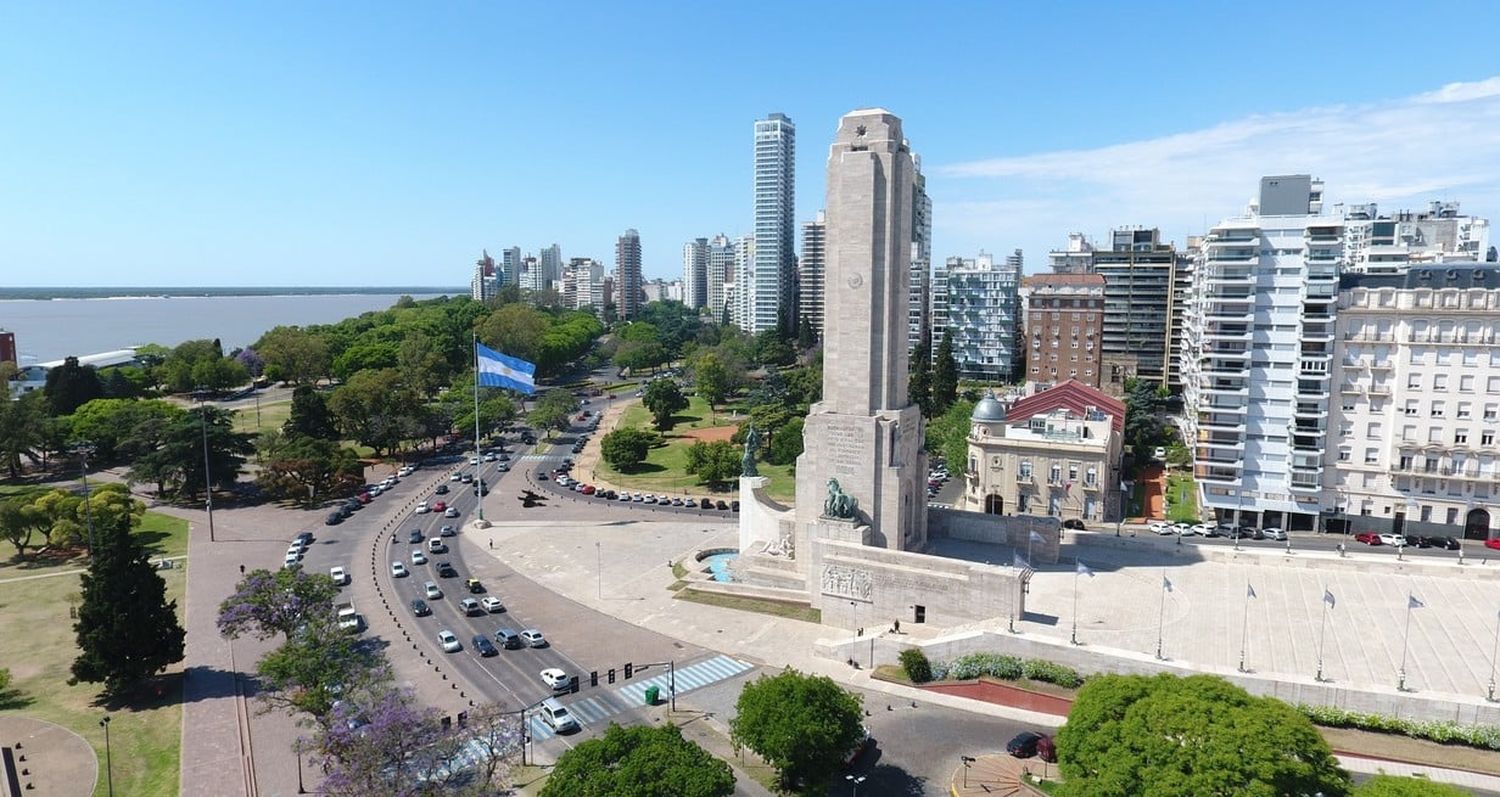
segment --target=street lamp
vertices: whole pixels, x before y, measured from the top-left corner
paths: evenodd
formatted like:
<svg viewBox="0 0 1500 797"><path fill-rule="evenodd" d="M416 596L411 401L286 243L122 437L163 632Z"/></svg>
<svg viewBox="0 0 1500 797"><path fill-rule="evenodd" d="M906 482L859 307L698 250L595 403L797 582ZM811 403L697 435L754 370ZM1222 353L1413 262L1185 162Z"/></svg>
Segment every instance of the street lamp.
<svg viewBox="0 0 1500 797"><path fill-rule="evenodd" d="M94 528L92 522L91 506L87 476L89 455L95 451L95 446L87 441L80 441L72 450L81 457L81 476L83 488L90 561L92 562L93 547L95 543Z"/></svg>
<svg viewBox="0 0 1500 797"><path fill-rule="evenodd" d="M298 794L305 794L306 792L303 780L302 762L301 755L301 748L299 744L295 748L296 758L297 762Z"/></svg>
<svg viewBox="0 0 1500 797"><path fill-rule="evenodd" d="M211 542L215 541L215 535L213 517L212 493L209 452L207 437L207 410L204 398L206 392L205 388L200 387L194 392L199 402L200 416L200 424L204 461L204 480L206 507L210 537Z"/></svg>
<svg viewBox="0 0 1500 797"><path fill-rule="evenodd" d="M976 762L976 758L972 756L962 755L960 756L963 769L963 787L967 790L967 777L968 771L972 764Z"/></svg>
<svg viewBox="0 0 1500 797"><path fill-rule="evenodd" d="M112 759L110 747L109 731L110 717L107 715L100 720L99 724L104 730L106 749L106 767L108 790L108 794L113 797L112 774Z"/></svg>
<svg viewBox="0 0 1500 797"><path fill-rule="evenodd" d="M859 785L867 779L866 776L857 776L850 774L845 776L846 781L852 784L851 797L857 797Z"/></svg>

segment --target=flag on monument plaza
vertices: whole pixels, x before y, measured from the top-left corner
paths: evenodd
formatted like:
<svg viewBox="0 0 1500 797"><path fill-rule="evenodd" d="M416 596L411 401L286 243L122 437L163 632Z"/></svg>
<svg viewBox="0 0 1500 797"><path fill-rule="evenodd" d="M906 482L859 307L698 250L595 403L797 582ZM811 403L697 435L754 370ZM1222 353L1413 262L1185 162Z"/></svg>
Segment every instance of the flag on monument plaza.
<svg viewBox="0 0 1500 797"><path fill-rule="evenodd" d="M535 392L534 374L537 367L532 363L502 354L476 342L475 344L478 386L505 388L529 395Z"/></svg>
<svg viewBox="0 0 1500 797"><path fill-rule="evenodd" d="M1425 604L1413 595L1409 593L1409 597L1408 608L1410 609L1425 608Z"/></svg>
<svg viewBox="0 0 1500 797"><path fill-rule="evenodd" d="M1029 562L1017 551L1013 551L1013 566L1018 568L1029 569L1030 567Z"/></svg>
<svg viewBox="0 0 1500 797"><path fill-rule="evenodd" d="M1044 543L1045 541L1043 537L1035 530L1031 530L1029 538L1032 543Z"/></svg>
<svg viewBox="0 0 1500 797"><path fill-rule="evenodd" d="M1331 591L1325 588L1325 592L1322 600L1332 609L1336 604L1335 597Z"/></svg>
<svg viewBox="0 0 1500 797"><path fill-rule="evenodd" d="M1079 560L1076 563L1076 574L1087 575L1093 578L1094 574L1092 570Z"/></svg>
<svg viewBox="0 0 1500 797"><path fill-rule="evenodd" d="M1252 586L1247 581L1247 598L1256 598L1257 595Z"/></svg>
<svg viewBox="0 0 1500 797"><path fill-rule="evenodd" d="M1162 586L1165 591L1169 592L1173 592L1173 586L1169 579L1164 575L1162 581Z"/></svg>

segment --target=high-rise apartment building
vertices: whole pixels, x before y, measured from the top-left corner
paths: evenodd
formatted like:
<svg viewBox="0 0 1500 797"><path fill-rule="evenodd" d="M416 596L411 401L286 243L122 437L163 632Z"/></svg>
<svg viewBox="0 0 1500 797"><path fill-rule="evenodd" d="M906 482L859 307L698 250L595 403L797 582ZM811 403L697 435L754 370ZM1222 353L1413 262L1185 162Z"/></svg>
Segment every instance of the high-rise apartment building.
<svg viewBox="0 0 1500 797"><path fill-rule="evenodd" d="M547 289L549 285L537 258L533 256L528 256L522 259L516 281L523 293L538 293Z"/></svg>
<svg viewBox="0 0 1500 797"><path fill-rule="evenodd" d="M1446 260L1477 261L1487 259L1489 247L1489 222L1485 219L1461 214L1459 202L1432 202L1426 211L1399 211L1393 214L1381 215L1376 204L1357 204L1343 208L1345 221L1345 271L1372 273L1396 273L1404 271L1410 264L1442 262Z"/></svg>
<svg viewBox="0 0 1500 797"><path fill-rule="evenodd" d="M1020 275L1019 256L1014 256L999 264L988 253L980 252L976 258L951 257L946 260L943 271L946 287L946 330L952 334L954 356L961 377L991 382L1002 382L1011 380L1019 309L1018 292Z"/></svg>
<svg viewBox="0 0 1500 797"><path fill-rule="evenodd" d="M754 235L745 235L735 240L735 264L733 300L725 302L729 306L730 322L746 332L752 331L753 323L755 278L753 271L757 248L757 242Z"/></svg>
<svg viewBox="0 0 1500 797"><path fill-rule="evenodd" d="M573 258L565 268L562 281L562 294L564 306L577 309L592 308L597 315L602 315L606 301L604 289L605 281L605 265L590 258Z"/></svg>
<svg viewBox="0 0 1500 797"><path fill-rule="evenodd" d="M636 229L629 229L617 239L616 250L616 272L617 276L615 287L617 293L616 304L617 317L623 320L632 320L638 315L642 302L642 257L640 237Z"/></svg>
<svg viewBox="0 0 1500 797"><path fill-rule="evenodd" d="M1201 505L1225 521L1289 529L1313 529L1317 522L1324 479L1323 453L1328 444L1328 395L1335 336L1335 305L1344 238L1343 217L1323 212L1322 183L1305 174L1261 178L1258 199L1244 216L1226 219L1207 233L1195 277L1195 308L1189 315L1183 362L1184 401Z"/></svg>
<svg viewBox="0 0 1500 797"><path fill-rule="evenodd" d="M474 301L487 302L499 294L500 280L494 260L485 249L480 259L476 261L474 274L471 280L471 297Z"/></svg>
<svg viewBox="0 0 1500 797"><path fill-rule="evenodd" d="M538 263L542 273L541 278L544 286L550 287L559 282L562 277L563 260L560 246L555 243L550 246L542 249L538 257Z"/></svg>
<svg viewBox="0 0 1500 797"><path fill-rule="evenodd" d="M795 126L785 114L774 113L754 123L754 220L755 255L736 276L743 307L742 329L752 334L779 327L786 330L794 328L795 245L794 201Z"/></svg>
<svg viewBox="0 0 1500 797"><path fill-rule="evenodd" d="M821 339L824 326L824 279L825 269L826 213L820 210L814 220L803 223L801 255L799 259L799 324L804 323L810 325L816 338Z"/></svg>
<svg viewBox="0 0 1500 797"><path fill-rule="evenodd" d="M1500 309L1500 266L1488 263L1446 262L1411 266L1405 273L1345 273L1340 280L1336 333L1339 350L1333 365L1332 386L1336 396L1329 409L1322 498L1325 530L1461 537L1483 541L1500 535L1500 513L1493 510L1500 496Z"/></svg>
<svg viewBox="0 0 1500 797"><path fill-rule="evenodd" d="M698 238L684 244L683 253L683 302L689 309L697 310L708 304L708 278L709 242L707 238Z"/></svg>
<svg viewBox="0 0 1500 797"><path fill-rule="evenodd" d="M736 266L736 246L727 236L721 233L713 238L708 244L707 257L706 301L711 319L716 323L723 321L726 302L726 286L734 280Z"/></svg>
<svg viewBox="0 0 1500 797"><path fill-rule="evenodd" d="M522 260L522 250L518 247L510 247L502 251L501 273L500 277L502 286L519 284L519 276Z"/></svg>
<svg viewBox="0 0 1500 797"><path fill-rule="evenodd" d="M912 234L910 280L908 303L908 342L909 352L914 351L923 340L932 337L932 310L931 306L932 280L931 246L932 238L932 203L925 187L925 177L922 173L920 156L913 154Z"/></svg>
<svg viewBox="0 0 1500 797"><path fill-rule="evenodd" d="M1095 388L1100 387L1105 281L1098 274L1041 274L1023 278L1023 282L1028 295L1025 332L1028 381L1056 384L1071 379ZM950 316L954 313L955 291L950 288Z"/></svg>

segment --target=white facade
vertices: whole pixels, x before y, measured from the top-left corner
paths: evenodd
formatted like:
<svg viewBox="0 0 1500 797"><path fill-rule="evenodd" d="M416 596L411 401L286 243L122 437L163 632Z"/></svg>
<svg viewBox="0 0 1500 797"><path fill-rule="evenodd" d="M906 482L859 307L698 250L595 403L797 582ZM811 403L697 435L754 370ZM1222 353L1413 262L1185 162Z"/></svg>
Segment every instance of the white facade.
<svg viewBox="0 0 1500 797"><path fill-rule="evenodd" d="M1016 328L1019 318L1020 252L1008 257L1004 263L997 263L989 253L980 252L976 258L948 257L943 270L946 287L944 320L953 337L953 350L960 374L965 377L993 382L1008 381L1011 377L1015 354ZM934 333L934 348L941 337L941 330Z"/></svg>
<svg viewBox="0 0 1500 797"><path fill-rule="evenodd" d="M563 263L561 250L559 245L555 243L550 246L542 249L538 257L538 264L541 271L541 279L543 285L550 287L561 282L562 276Z"/></svg>
<svg viewBox="0 0 1500 797"><path fill-rule="evenodd" d="M562 294L565 306L578 308L593 307L597 313L602 313L606 298L604 294L605 270L604 265L590 258L574 258L564 270Z"/></svg>
<svg viewBox="0 0 1500 797"><path fill-rule="evenodd" d="M733 280L736 262L736 248L729 238L721 232L708 243L707 256L706 301L711 319L716 323L722 321L725 304L725 285Z"/></svg>
<svg viewBox="0 0 1500 797"><path fill-rule="evenodd" d="M1376 204L1351 205L1346 210L1345 235L1347 270L1370 273L1399 273L1412 264L1442 262L1447 260L1474 261L1485 259L1489 248L1489 220L1461 214L1459 202L1432 202L1426 211L1399 211L1393 214L1381 215Z"/></svg>
<svg viewBox="0 0 1500 797"><path fill-rule="evenodd" d="M1490 539L1500 534L1500 513L1493 509L1500 495L1500 303L1500 268L1489 264L1447 263L1413 267L1403 275L1347 274L1339 294L1337 332L1341 352L1333 372L1337 399L1330 411L1330 444L1325 459L1324 503L1329 527L1340 532L1346 520L1354 533L1369 531Z"/></svg>
<svg viewBox="0 0 1500 797"><path fill-rule="evenodd" d="M794 247L794 202L795 126L785 114L774 113L754 123L754 236L757 243L754 259L740 261L746 265L744 276L736 275L736 282L742 286L743 315L739 327L752 334L776 328L782 323L783 308L790 310L793 293L795 260Z"/></svg>
<svg viewBox="0 0 1500 797"><path fill-rule="evenodd" d="M735 241L735 259L734 288L732 302L726 293L726 303L730 309L730 322L742 330L753 333L754 298L758 283L753 271L755 259L757 255L757 238L753 235L745 235Z"/></svg>
<svg viewBox="0 0 1500 797"><path fill-rule="evenodd" d="M683 245L683 302L690 309L696 310L706 306L708 297L708 260L709 243L707 238L698 238Z"/></svg>
<svg viewBox="0 0 1500 797"><path fill-rule="evenodd" d="M826 213L820 210L815 220L803 223L802 249L799 261L799 323L810 324L817 337L821 338L824 325L824 292L826 225Z"/></svg>

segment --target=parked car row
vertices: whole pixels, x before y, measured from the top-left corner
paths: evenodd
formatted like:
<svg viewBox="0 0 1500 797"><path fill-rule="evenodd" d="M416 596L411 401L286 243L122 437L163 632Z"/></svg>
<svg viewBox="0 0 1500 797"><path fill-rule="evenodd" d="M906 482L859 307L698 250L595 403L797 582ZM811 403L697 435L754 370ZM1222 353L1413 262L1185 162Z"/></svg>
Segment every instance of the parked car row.
<svg viewBox="0 0 1500 797"><path fill-rule="evenodd" d="M581 494L624 503L631 502L638 503L733 512L739 512L739 503L737 499L729 501L711 499L707 497L693 498L606 489L601 490L592 485L574 479L571 475L572 460L564 460L563 464L551 471L550 479L563 488ZM542 481L550 480L547 472L539 472L536 477Z"/></svg>
<svg viewBox="0 0 1500 797"><path fill-rule="evenodd" d="M1457 538L1449 536L1423 536L1386 533L1362 532L1354 535L1355 541L1372 546L1388 545L1399 547L1438 548L1448 550L1459 550L1461 546Z"/></svg>

